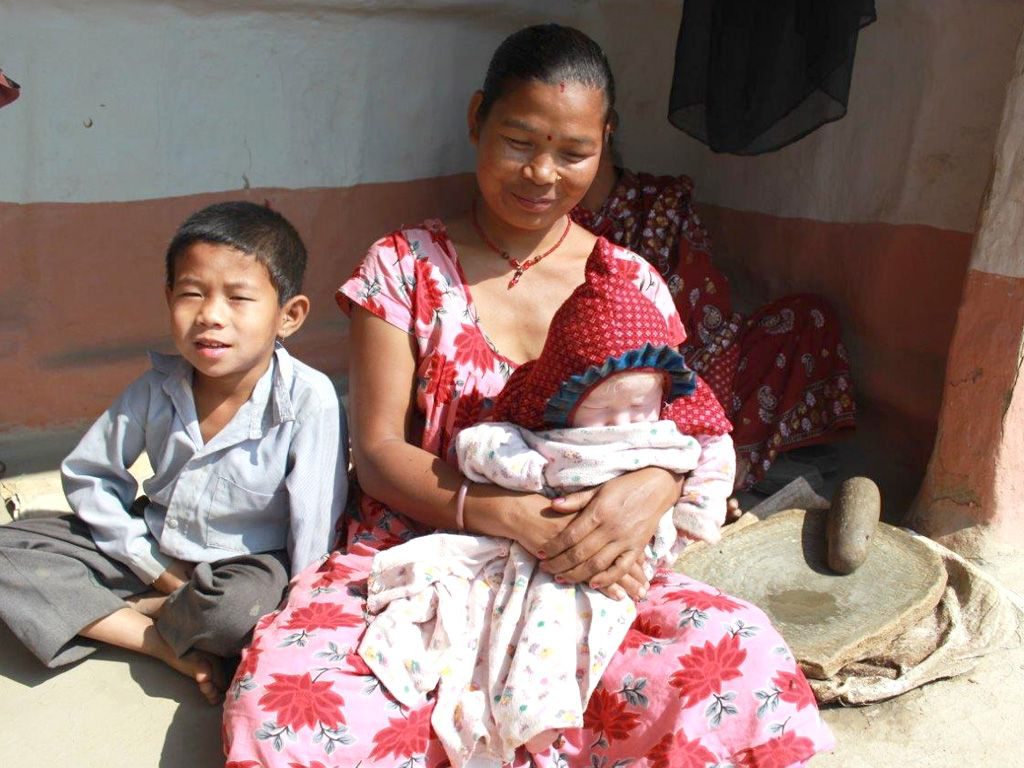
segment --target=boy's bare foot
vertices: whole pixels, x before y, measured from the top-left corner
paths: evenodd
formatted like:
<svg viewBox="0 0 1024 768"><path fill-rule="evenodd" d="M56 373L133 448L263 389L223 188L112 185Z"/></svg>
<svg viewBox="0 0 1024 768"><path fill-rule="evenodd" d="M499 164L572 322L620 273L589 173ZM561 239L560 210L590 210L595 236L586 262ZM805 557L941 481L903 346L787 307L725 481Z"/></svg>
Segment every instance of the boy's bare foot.
<svg viewBox="0 0 1024 768"><path fill-rule="evenodd" d="M153 619L130 607L126 606L82 628L79 634L85 637L114 645L118 647L148 655L164 662L174 669L194 680L207 700L212 704L221 703L226 686L220 658L204 651L193 650L179 658L157 629Z"/></svg>
<svg viewBox="0 0 1024 768"><path fill-rule="evenodd" d="M221 659L213 654L198 650L191 650L181 657L168 661L169 665L178 671L194 680L197 684L200 691L211 705L217 705L223 701L226 686Z"/></svg>

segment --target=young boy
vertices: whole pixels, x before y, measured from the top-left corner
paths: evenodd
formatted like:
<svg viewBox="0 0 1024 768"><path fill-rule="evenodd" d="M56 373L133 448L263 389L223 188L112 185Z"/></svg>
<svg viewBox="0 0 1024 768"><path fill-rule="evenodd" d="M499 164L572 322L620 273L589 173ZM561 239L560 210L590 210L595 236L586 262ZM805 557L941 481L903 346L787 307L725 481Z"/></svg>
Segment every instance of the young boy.
<svg viewBox="0 0 1024 768"><path fill-rule="evenodd" d="M152 369L136 380L94 424L62 465L63 485L74 515L21 521L0 527L0 618L47 667L79 661L94 650L85 637L156 657L194 679L210 703L220 702L224 686L218 657L238 655L260 616L276 608L290 577L328 552L347 492L345 418L329 378L292 358L278 342L301 328L310 300L300 293L307 253L296 231L282 216L264 207L240 201L207 206L184 222L168 247L166 295L173 341L180 356L152 354ZM136 499L137 484L128 470L145 450L154 472L143 484L145 495Z"/></svg>

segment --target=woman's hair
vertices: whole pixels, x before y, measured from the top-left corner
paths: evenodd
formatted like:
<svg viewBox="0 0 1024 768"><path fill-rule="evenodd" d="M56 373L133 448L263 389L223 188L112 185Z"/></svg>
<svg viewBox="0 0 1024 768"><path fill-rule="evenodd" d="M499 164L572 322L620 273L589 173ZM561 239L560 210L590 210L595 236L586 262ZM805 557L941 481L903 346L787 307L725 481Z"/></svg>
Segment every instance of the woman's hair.
<svg viewBox="0 0 1024 768"><path fill-rule="evenodd" d="M512 34L500 44L491 59L482 89L483 97L476 116L481 120L485 119L494 103L516 84L531 81L538 81L548 84L571 82L603 90L606 104L606 118L612 114L615 102L615 83L608 60L599 45L582 32L574 28L551 23L527 27Z"/></svg>

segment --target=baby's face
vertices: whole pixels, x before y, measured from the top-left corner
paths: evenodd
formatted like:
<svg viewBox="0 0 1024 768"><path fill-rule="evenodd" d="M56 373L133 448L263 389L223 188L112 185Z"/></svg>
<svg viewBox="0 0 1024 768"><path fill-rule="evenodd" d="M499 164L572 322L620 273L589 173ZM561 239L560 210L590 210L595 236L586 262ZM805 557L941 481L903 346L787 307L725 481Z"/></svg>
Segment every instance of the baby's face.
<svg viewBox="0 0 1024 768"><path fill-rule="evenodd" d="M664 378L662 374L650 372L630 372L626 371L610 377L590 391L577 407L572 420L572 426L580 427L611 426L639 422L651 422L659 420L663 398Z"/></svg>

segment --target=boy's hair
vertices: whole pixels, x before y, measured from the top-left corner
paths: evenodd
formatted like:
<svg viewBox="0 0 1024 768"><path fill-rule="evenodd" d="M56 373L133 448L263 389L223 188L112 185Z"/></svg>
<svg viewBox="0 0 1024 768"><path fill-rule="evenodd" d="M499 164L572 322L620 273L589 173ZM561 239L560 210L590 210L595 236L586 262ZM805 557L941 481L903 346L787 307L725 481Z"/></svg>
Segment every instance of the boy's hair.
<svg viewBox="0 0 1024 768"><path fill-rule="evenodd" d="M177 260L187 248L196 243L208 243L228 246L253 257L265 266L282 305L301 291L307 256L305 247L295 228L281 215L267 207L244 201L233 201L211 205L192 214L179 228L171 241L166 254L166 271L167 287L173 287Z"/></svg>

